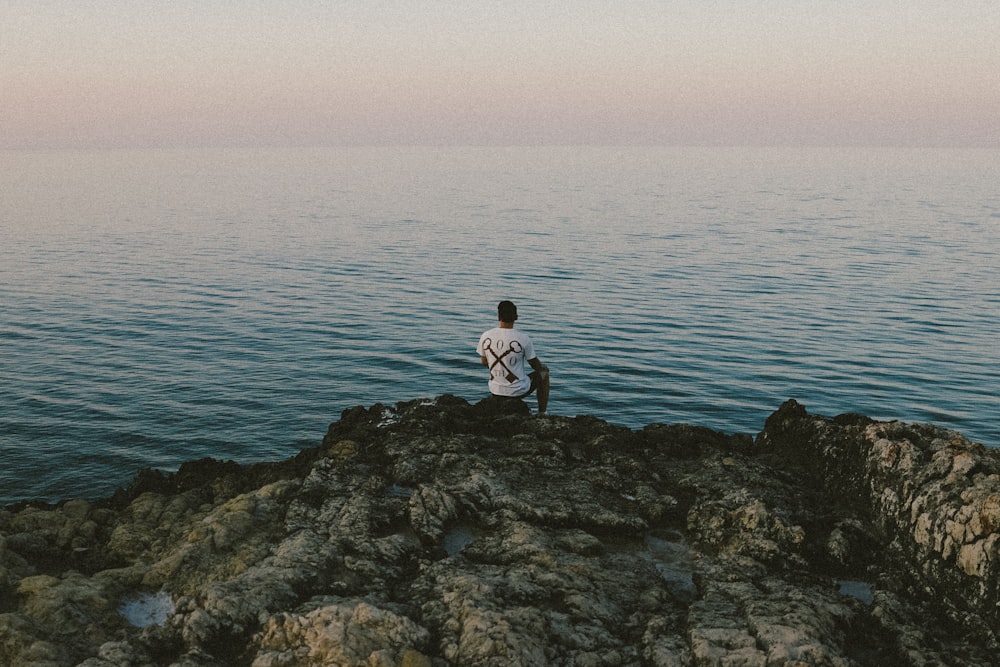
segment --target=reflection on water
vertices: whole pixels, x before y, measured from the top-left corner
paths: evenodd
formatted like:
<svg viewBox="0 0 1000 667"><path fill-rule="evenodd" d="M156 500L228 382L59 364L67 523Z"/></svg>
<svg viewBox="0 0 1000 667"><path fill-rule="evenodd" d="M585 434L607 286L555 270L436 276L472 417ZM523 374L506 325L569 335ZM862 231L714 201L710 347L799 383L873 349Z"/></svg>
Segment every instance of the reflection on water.
<svg viewBox="0 0 1000 667"><path fill-rule="evenodd" d="M474 525L464 522L460 522L450 526L446 531L443 538L443 547L445 551L450 557L459 554L465 547L474 542L478 535L478 530Z"/></svg>
<svg viewBox="0 0 1000 667"><path fill-rule="evenodd" d="M852 597L860 601L866 605L872 605L874 598L874 592L871 585L863 581L847 580L838 580L837 583L839 592L844 595Z"/></svg>
<svg viewBox="0 0 1000 667"><path fill-rule="evenodd" d="M410 498L416 490L411 487L402 486L394 483L387 486L385 493L387 497L402 498Z"/></svg>

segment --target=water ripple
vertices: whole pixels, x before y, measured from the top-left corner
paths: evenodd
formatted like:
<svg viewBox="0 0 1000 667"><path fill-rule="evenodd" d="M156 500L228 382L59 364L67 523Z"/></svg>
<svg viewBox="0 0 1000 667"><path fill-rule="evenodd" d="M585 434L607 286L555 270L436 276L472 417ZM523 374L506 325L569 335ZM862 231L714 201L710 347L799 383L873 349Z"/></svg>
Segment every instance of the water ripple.
<svg viewBox="0 0 1000 667"><path fill-rule="evenodd" d="M991 446L1000 445L1000 374L995 329L1000 293L995 277L1000 241L995 156L959 154L760 152L684 151L634 149L635 163L622 162L619 152L550 149L533 152L457 150L429 161L426 152L347 151L257 154L249 161L229 153L18 156L22 183L61 178L60 204L18 190L0 200L0 356L0 500L106 495L142 467L172 468L185 460L207 456L250 461L288 455L321 437L328 423L348 407L452 392L475 401L487 391L474 342L494 321L496 300L512 297L553 376L552 412L595 415L636 428L653 421L695 423L727 431L755 432L782 400L794 396L816 413L851 412L944 424ZM207 181L187 177L193 160Z"/></svg>

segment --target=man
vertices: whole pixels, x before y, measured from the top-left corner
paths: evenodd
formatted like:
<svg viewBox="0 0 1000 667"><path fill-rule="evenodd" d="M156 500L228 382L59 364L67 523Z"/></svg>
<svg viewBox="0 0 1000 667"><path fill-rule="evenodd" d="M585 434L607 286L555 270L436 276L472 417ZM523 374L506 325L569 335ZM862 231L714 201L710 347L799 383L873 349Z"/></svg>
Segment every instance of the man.
<svg viewBox="0 0 1000 667"><path fill-rule="evenodd" d="M499 326L482 334L477 347L483 365L490 369L489 391L495 396L522 398L536 391L539 414L546 412L549 394L549 369L536 356L532 341L528 335L514 328L514 323L518 319L516 305L506 300L498 304ZM529 364L533 372L526 371Z"/></svg>

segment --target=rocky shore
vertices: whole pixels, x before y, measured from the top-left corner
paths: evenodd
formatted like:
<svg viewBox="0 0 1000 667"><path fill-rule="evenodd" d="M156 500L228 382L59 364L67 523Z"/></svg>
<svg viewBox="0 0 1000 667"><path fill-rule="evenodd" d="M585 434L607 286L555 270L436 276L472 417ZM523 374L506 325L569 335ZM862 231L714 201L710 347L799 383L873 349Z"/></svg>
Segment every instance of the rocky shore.
<svg viewBox="0 0 1000 667"><path fill-rule="evenodd" d="M685 425L652 425L634 431L590 417L532 416L521 402L468 402L448 395L432 399L348 410L331 426L321 445L285 461L244 466L210 459L188 463L171 475L146 470L110 499L0 509L0 665L120 667L141 665L291 667L320 665L397 666L491 665L824 666L1000 665L1000 453L970 442L957 433L926 425L874 421L859 415L820 418L790 400L771 416L756 439Z"/></svg>

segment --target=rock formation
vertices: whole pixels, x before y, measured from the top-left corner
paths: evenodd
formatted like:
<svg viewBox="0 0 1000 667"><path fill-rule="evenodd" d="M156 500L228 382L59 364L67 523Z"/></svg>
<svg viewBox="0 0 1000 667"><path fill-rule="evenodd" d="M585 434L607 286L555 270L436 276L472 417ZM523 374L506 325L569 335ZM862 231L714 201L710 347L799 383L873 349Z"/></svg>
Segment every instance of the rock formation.
<svg viewBox="0 0 1000 667"><path fill-rule="evenodd" d="M997 665L998 661L1000 554L1000 455L952 432L925 425L873 421L860 416L817 417L791 400L770 417L756 440L692 426L655 424L634 431L589 417L531 416L520 401L468 403L451 395L434 399L348 410L331 426L321 445L282 462L248 465L206 460L185 464L173 475L144 470L129 487L101 501L70 500L54 506L24 504L0 511L0 665L122 667L139 665L290 667L321 665L408 666L478 665L849 666Z"/></svg>

